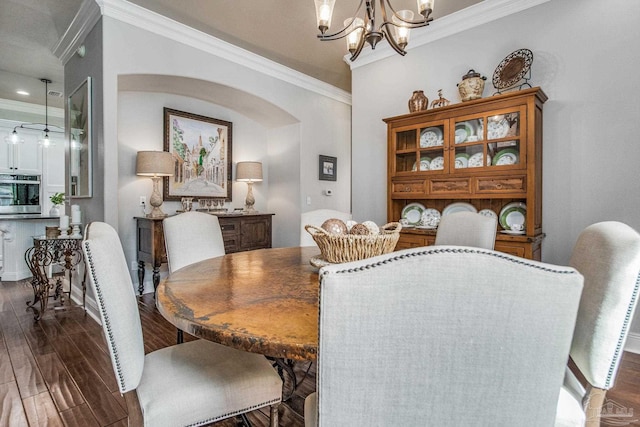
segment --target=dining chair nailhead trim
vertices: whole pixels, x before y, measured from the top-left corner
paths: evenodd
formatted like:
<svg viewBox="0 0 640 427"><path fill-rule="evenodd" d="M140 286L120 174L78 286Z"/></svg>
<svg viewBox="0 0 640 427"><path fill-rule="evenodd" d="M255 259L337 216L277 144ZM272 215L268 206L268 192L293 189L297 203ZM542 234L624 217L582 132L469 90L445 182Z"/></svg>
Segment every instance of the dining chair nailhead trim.
<svg viewBox="0 0 640 427"><path fill-rule="evenodd" d="M499 258L511 262L531 267L545 271L554 273L569 274L577 274L577 271L567 270L558 270L531 263L527 260L523 258L516 258L497 252L491 252L479 249L463 248L435 248L422 251L400 255L370 264L368 264L355 268L336 271L335 273L340 274L349 273L366 270L385 264L407 258L424 255L444 253L473 253L482 254ZM322 277L329 273L324 271Z"/></svg>
<svg viewBox="0 0 640 427"><path fill-rule="evenodd" d="M610 388L612 379L615 373L615 368L622 353L623 347L623 341L627 334L627 330L631 320L631 316L633 311L640 287L640 272L637 277L634 289L625 315L625 319L620 333L613 358L607 375L606 388Z"/></svg>
<svg viewBox="0 0 640 427"><path fill-rule="evenodd" d="M109 317L104 306L104 301L100 286L99 286L97 278L95 274L94 265L91 253L89 242L85 241L84 244L87 254L87 258L90 268L92 278L95 285L95 289L97 296L100 310L104 322L111 348L113 352L113 357L115 362L117 374L118 374L119 386L121 392L125 392L126 385L121 370L119 357L113 336Z"/></svg>
<svg viewBox="0 0 640 427"><path fill-rule="evenodd" d="M208 424L237 415L243 414L266 406L269 406L275 403L280 403L282 399L275 399L270 401L248 407L240 410L234 411L221 415L217 417L213 417L194 423L186 425L185 427L196 427Z"/></svg>

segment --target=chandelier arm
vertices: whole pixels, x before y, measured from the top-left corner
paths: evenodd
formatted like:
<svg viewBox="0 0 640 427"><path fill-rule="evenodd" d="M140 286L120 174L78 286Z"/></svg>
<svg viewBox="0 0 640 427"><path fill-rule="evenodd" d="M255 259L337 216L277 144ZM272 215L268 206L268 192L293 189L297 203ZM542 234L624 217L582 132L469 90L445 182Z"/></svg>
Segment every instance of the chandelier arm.
<svg viewBox="0 0 640 427"><path fill-rule="evenodd" d="M345 32L348 28L348 26L347 26L343 28L339 31L335 33L327 35L319 34L318 33L317 38L321 41L329 41L338 40L346 37L351 33L359 29L363 30L364 33L365 29L365 25L361 25L354 28L353 31Z"/></svg>
<svg viewBox="0 0 640 427"><path fill-rule="evenodd" d="M429 25L430 22L433 21L433 17L430 16L430 12L428 16L420 20L406 20L401 17L396 11L391 4L389 0L380 0L381 5L384 2L390 10L395 18L404 23L409 24L408 28L418 28ZM387 21L386 15L384 18L384 22L388 22L392 25L399 26L391 22ZM385 9L383 5L382 9Z"/></svg>
<svg viewBox="0 0 640 427"><path fill-rule="evenodd" d="M406 54L406 51L402 48L401 48L392 35L387 27L389 25L393 25L391 24L387 22L387 23L383 24L383 28L381 28L381 32L385 35L385 37L393 49L399 54L403 56L407 55Z"/></svg>

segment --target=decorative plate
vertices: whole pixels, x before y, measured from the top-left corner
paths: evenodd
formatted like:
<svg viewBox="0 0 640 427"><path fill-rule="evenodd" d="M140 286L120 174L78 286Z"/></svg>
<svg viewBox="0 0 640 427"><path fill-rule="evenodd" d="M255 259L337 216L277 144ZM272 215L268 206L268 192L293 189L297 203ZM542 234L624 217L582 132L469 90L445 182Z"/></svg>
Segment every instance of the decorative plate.
<svg viewBox="0 0 640 427"><path fill-rule="evenodd" d="M520 224L524 225L526 218L526 204L521 202L513 202L504 206L501 211L499 215L499 222L502 228L506 230L511 230L511 226L514 224ZM524 234L521 231L520 234Z"/></svg>
<svg viewBox="0 0 640 427"><path fill-rule="evenodd" d="M444 159L442 156L438 156L433 159L430 164L430 170L440 170L444 169Z"/></svg>
<svg viewBox="0 0 640 427"><path fill-rule="evenodd" d="M452 213L465 211L477 213L477 209L469 203L463 202L456 202L450 204L446 206L441 215L444 216Z"/></svg>
<svg viewBox="0 0 640 427"><path fill-rule="evenodd" d="M461 168L467 168L470 156L466 153L457 153L455 157L455 167L456 169Z"/></svg>
<svg viewBox="0 0 640 427"><path fill-rule="evenodd" d="M509 124L505 117L500 118L502 119L497 119L489 118L487 126L487 139L495 139L504 138L507 134L509 130Z"/></svg>
<svg viewBox="0 0 640 427"><path fill-rule="evenodd" d="M497 165L513 165L519 163L519 154L517 149L508 148L499 151L493 159L492 165L496 166Z"/></svg>
<svg viewBox="0 0 640 427"><path fill-rule="evenodd" d="M468 166L469 168L476 167L483 167L482 161L483 157L484 157L482 152L481 152L471 155L468 161ZM486 163L487 166L491 165L491 160L490 156L487 156Z"/></svg>
<svg viewBox="0 0 640 427"><path fill-rule="evenodd" d="M426 171L430 170L430 163L431 159L429 157L423 156L420 160L420 171ZM412 171L417 171L417 164L414 162L412 169Z"/></svg>
<svg viewBox="0 0 640 427"><path fill-rule="evenodd" d="M437 210L432 208L428 208L422 213L421 220L421 228L428 228L433 229L438 227L441 217L441 213Z"/></svg>
<svg viewBox="0 0 640 427"><path fill-rule="evenodd" d="M442 130L438 127L429 127L421 130L420 143L420 148L425 148L434 146L438 146L443 144L443 135Z"/></svg>
<svg viewBox="0 0 640 427"><path fill-rule="evenodd" d="M455 128L455 143L457 144L462 143L467 141L469 137L473 135L474 131L468 122L459 122L461 123L456 123Z"/></svg>
<svg viewBox="0 0 640 427"><path fill-rule="evenodd" d="M478 212L481 215L492 218L498 220L498 216L493 210L489 209L483 209Z"/></svg>
<svg viewBox="0 0 640 427"><path fill-rule="evenodd" d="M511 53L504 58L497 67L494 72L492 79L494 87L498 89L504 89L509 88L517 84L527 73L530 69L533 59L533 54L531 50L527 49L520 49Z"/></svg>
<svg viewBox="0 0 640 427"><path fill-rule="evenodd" d="M426 208L422 204L418 203L410 203L404 207L401 214L401 218L406 219L410 225L419 225L420 221L421 221L422 215Z"/></svg>

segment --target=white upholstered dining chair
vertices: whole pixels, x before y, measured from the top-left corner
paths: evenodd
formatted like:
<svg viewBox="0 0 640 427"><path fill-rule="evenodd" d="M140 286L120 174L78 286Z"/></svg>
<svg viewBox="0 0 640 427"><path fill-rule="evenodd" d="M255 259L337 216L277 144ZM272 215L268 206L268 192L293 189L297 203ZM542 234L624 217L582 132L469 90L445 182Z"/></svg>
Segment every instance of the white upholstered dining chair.
<svg viewBox="0 0 640 427"><path fill-rule="evenodd" d="M163 219L163 228L169 271L170 273L186 266L206 259L225 255L224 243L220 225L217 216L200 212L191 211ZM184 339L182 330L177 329L177 344L182 343Z"/></svg>
<svg viewBox="0 0 640 427"><path fill-rule="evenodd" d="M207 424L270 405L271 427L278 426L278 407L281 400L282 386L281 379L264 356L237 350L203 340L198 340L161 349L145 355L141 324L133 285L118 235L110 225L98 222L87 225L82 245L92 287L95 295L113 368L120 392L124 395L129 415L129 425L140 425L156 427L173 426L194 426Z"/></svg>
<svg viewBox="0 0 640 427"><path fill-rule="evenodd" d="M331 209L318 209L312 211L301 213L300 246L316 246L315 242L309 233L303 228L307 225L312 225L319 227L328 219L334 218L339 219L345 222L352 219L352 214L347 212L343 212Z"/></svg>
<svg viewBox="0 0 640 427"><path fill-rule="evenodd" d="M442 216L436 234L435 245L449 245L468 246L489 249L494 249L497 227L497 220L474 212L457 212L451 214Z"/></svg>
<svg viewBox="0 0 640 427"><path fill-rule="evenodd" d="M320 272L320 304L317 391L305 400L305 426L467 426L471 425L512 426L552 426L569 352L582 285L582 277L575 269L532 261L485 249L454 246L431 246L404 250L351 263L323 267Z"/></svg>
<svg viewBox="0 0 640 427"><path fill-rule="evenodd" d="M565 381L559 398L556 427L584 426L595 427L601 424L601 410L607 390L613 387L637 301L640 281L640 234L624 223L610 221L594 224L584 229L579 236L572 253L570 264L584 276L584 288L580 304L570 355L575 365L587 382L586 390L571 370L567 368Z"/></svg>

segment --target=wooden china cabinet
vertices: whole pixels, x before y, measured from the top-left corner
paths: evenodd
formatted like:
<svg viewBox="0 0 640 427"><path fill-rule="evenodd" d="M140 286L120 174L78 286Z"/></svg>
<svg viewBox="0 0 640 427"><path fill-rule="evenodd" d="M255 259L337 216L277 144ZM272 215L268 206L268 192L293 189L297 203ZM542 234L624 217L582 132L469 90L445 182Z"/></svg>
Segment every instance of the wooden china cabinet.
<svg viewBox="0 0 640 427"><path fill-rule="evenodd" d="M384 119L388 127L388 160L387 221L397 221L415 205L419 212L435 209L441 214L445 210L475 210L491 215L491 210L499 219L495 249L514 255L537 260L541 259L542 223L542 108L548 96L539 88L532 88L439 108ZM402 229L396 249L432 245L435 239L435 229L420 228L422 224L414 222L412 227ZM524 217L524 234L516 234L509 226L517 216ZM412 221L417 217L413 211Z"/></svg>

